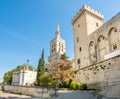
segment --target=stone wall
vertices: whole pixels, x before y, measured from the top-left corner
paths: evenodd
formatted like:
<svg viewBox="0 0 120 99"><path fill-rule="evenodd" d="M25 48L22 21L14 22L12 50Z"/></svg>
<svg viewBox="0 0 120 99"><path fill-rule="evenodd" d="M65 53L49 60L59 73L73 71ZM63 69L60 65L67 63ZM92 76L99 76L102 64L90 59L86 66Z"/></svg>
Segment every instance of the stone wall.
<svg viewBox="0 0 120 99"><path fill-rule="evenodd" d="M110 59L97 63L93 65L91 65L85 68L81 69L77 71L76 70L75 80L76 80L83 83L87 83L89 88L95 89L99 89L103 90L104 93L104 91L107 92L103 94L110 96L110 95L116 95L120 96L120 59L120 55L115 57L114 57ZM117 87L118 85L119 87ZM119 94L117 94L118 92ZM110 90L111 89L113 90ZM110 94L111 93L113 94Z"/></svg>
<svg viewBox="0 0 120 99"><path fill-rule="evenodd" d="M108 84L108 86L104 88L103 87L101 91L100 94L101 94L108 97L118 97L118 99L120 99L120 77L116 79L117 81L113 81L112 82ZM117 79L119 79L117 80ZM119 80L119 81L118 80Z"/></svg>
<svg viewBox="0 0 120 99"><path fill-rule="evenodd" d="M53 95L54 95L55 91L55 88L45 87L39 87L25 86L17 86L9 85L5 85L4 88L5 91L7 92L20 94L33 96L36 97L49 97Z"/></svg>

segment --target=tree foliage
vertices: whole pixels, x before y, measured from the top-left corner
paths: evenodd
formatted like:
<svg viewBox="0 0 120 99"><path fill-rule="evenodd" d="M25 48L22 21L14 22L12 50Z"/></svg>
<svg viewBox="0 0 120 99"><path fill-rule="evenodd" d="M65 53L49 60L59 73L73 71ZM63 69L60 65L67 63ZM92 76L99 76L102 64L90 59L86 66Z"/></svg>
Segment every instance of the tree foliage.
<svg viewBox="0 0 120 99"><path fill-rule="evenodd" d="M68 59L68 55L67 57L65 53L62 55L61 56L62 61L63 60Z"/></svg>
<svg viewBox="0 0 120 99"><path fill-rule="evenodd" d="M87 84L79 83L81 82L72 81L69 86L70 89L75 90L86 90L87 88Z"/></svg>
<svg viewBox="0 0 120 99"><path fill-rule="evenodd" d="M71 78L73 73L72 66L72 61L71 61L67 59L61 59L57 61L51 65L49 69L51 70L49 71L53 71L52 72L56 77L58 81L58 82L62 88L62 85L63 87L64 82L67 78Z"/></svg>
<svg viewBox="0 0 120 99"><path fill-rule="evenodd" d="M24 69L24 66L27 64L22 64L24 65L20 65L13 69L9 71L4 74L4 78L2 79L4 79L4 83L9 84L13 83L12 82L12 79L13 73ZM32 65L28 65L29 70L35 70L35 69Z"/></svg>
<svg viewBox="0 0 120 99"><path fill-rule="evenodd" d="M52 73L44 73L46 74L42 74L40 77L40 81L41 79L40 85L45 86L57 86L58 84L54 74Z"/></svg>
<svg viewBox="0 0 120 99"><path fill-rule="evenodd" d="M40 85L41 80L40 77L41 75L45 73L45 67L44 54L44 50L42 50L42 54L40 59L39 60L37 71L37 77L36 82L37 84L35 85Z"/></svg>

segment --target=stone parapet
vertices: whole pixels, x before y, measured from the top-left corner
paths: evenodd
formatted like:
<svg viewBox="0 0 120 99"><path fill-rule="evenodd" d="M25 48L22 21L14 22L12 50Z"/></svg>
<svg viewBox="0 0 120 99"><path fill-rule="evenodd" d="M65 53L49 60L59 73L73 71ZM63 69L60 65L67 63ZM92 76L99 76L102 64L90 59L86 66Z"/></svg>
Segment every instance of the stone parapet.
<svg viewBox="0 0 120 99"><path fill-rule="evenodd" d="M35 97L49 97L53 96L55 92L55 88L49 87L40 87L26 86L17 86L9 85L5 85L4 88L5 91L7 92L19 94L27 95Z"/></svg>
<svg viewBox="0 0 120 99"><path fill-rule="evenodd" d="M84 11L85 11L93 16L93 15L99 19L102 20L104 19L104 15L90 7L86 5L82 5L84 6L78 11L80 12L76 12L78 13L73 17L72 21L72 25L76 19L80 16L81 16Z"/></svg>

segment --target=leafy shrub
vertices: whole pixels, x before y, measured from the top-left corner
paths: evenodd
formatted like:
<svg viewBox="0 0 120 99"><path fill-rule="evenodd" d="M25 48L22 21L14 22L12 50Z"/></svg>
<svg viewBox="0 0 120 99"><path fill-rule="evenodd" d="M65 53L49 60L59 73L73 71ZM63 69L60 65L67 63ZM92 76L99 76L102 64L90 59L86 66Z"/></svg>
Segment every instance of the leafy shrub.
<svg viewBox="0 0 120 99"><path fill-rule="evenodd" d="M87 88L87 84L83 84L75 81L73 81L71 82L69 87L71 88L69 89L76 90L86 90Z"/></svg>
<svg viewBox="0 0 120 99"><path fill-rule="evenodd" d="M42 74L40 77L40 84L38 85L45 86L58 86L58 83L53 74L47 73L46 74Z"/></svg>
<svg viewBox="0 0 120 99"><path fill-rule="evenodd" d="M87 84L81 84L81 88L79 89L83 90L87 90Z"/></svg>
<svg viewBox="0 0 120 99"><path fill-rule="evenodd" d="M71 88L69 89L77 90L77 83L74 81L71 82L69 87Z"/></svg>
<svg viewBox="0 0 120 99"><path fill-rule="evenodd" d="M76 89L79 90L81 89L81 83L76 82Z"/></svg>
<svg viewBox="0 0 120 99"><path fill-rule="evenodd" d="M68 78L69 79L65 79L63 83L63 87L68 88L69 88L70 84L72 81L72 80Z"/></svg>
<svg viewBox="0 0 120 99"><path fill-rule="evenodd" d="M35 81L34 84L36 86L38 86L37 81Z"/></svg>

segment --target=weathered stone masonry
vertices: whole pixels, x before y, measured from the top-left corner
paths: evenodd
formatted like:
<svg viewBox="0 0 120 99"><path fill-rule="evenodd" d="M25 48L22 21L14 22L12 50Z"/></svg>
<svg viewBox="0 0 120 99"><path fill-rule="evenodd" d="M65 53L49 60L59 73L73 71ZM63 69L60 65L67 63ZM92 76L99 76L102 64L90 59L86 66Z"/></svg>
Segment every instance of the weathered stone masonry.
<svg viewBox="0 0 120 99"><path fill-rule="evenodd" d="M85 83L87 83L90 88L98 88L100 89L108 86L111 85L115 84L120 82L120 55L118 56L117 56L113 58L103 61L100 62L89 66L81 69L77 71L76 72L75 79L80 82Z"/></svg>
<svg viewBox="0 0 120 99"><path fill-rule="evenodd" d="M36 97L51 97L49 96L54 95L55 91L55 88L45 87L41 87L35 86L37 87L33 86L17 86L9 85L5 85L4 88L5 91L8 92L20 94L33 96Z"/></svg>
<svg viewBox="0 0 120 99"><path fill-rule="evenodd" d="M86 5L84 5L72 20L73 29L74 33L74 52L75 64L74 69L76 72L76 74L75 79L80 82L85 83L87 83L89 87L94 88L98 88L100 89L108 86L120 81L120 13L117 14L108 21L107 22L103 24L104 17L102 14ZM120 90L118 91L119 93L120 91Z"/></svg>

